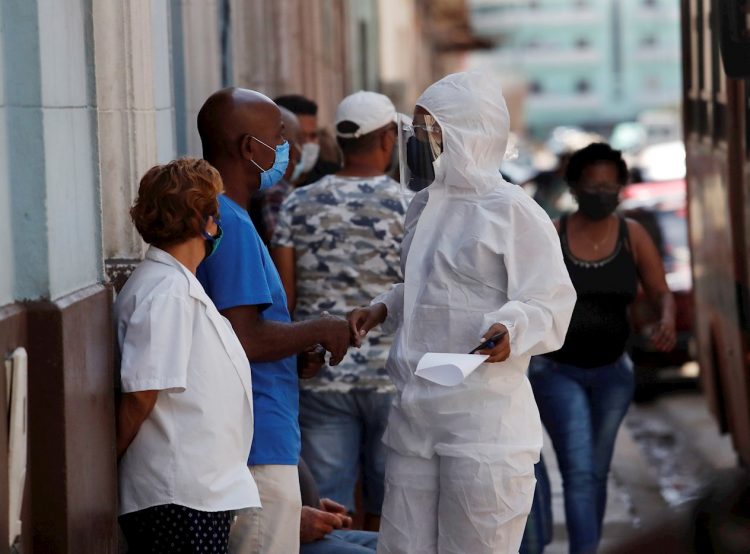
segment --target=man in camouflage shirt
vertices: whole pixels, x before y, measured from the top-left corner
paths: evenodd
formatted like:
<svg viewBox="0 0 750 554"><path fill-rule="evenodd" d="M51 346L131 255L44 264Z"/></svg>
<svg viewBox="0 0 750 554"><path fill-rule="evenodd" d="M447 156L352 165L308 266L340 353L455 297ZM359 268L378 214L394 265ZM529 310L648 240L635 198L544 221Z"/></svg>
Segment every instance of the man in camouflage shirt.
<svg viewBox="0 0 750 554"><path fill-rule="evenodd" d="M396 110L388 97L370 92L359 92L344 99L338 107L336 118L337 138L346 160L342 170L306 187L294 190L283 204L271 244L273 257L282 278L292 312L298 320L308 319L324 311L343 316L385 290L395 281L402 279L399 258L404 231L404 216L408 201L398 183L385 175L396 141ZM338 367L324 367L316 377L301 382L300 419L302 438L302 456L310 467L322 494L354 510L354 488L361 470L367 526L376 527L383 498L385 454L381 441L395 389L388 378L385 366L392 339L373 329L359 350L352 350Z"/></svg>

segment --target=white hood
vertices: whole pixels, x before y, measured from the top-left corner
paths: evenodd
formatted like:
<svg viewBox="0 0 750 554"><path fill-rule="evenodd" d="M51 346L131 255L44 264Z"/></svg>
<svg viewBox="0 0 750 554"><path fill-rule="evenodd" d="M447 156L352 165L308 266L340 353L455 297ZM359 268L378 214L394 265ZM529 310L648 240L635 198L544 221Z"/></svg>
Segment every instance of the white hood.
<svg viewBox="0 0 750 554"><path fill-rule="evenodd" d="M428 88L417 100L417 105L428 111L437 121L442 129L443 141L443 152L435 162L435 181L429 188L447 187L449 194L471 194L484 195L495 187L507 185L500 175L499 169L504 157L508 140L510 118L498 79L476 72L467 72L448 75Z"/></svg>

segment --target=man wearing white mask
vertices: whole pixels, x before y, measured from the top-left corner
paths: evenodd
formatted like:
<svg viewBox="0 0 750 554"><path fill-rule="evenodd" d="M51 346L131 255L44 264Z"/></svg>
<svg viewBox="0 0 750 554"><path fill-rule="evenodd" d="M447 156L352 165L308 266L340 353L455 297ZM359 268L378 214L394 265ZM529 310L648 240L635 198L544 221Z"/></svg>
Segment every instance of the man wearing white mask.
<svg viewBox="0 0 750 554"><path fill-rule="evenodd" d="M401 260L405 281L349 315L352 332L361 338L378 323L397 330L387 367L398 391L383 440L388 448L385 497L378 549L380 554L490 554L518 552L534 489L534 468L542 445L542 426L526 372L531 355L556 350L563 343L576 298L563 261L559 241L550 219L522 189L504 182L498 169L504 157L509 131L509 114L498 82L479 73L451 74L427 89L416 103L413 125L404 127L402 179L411 188L420 190L409 207ZM442 386L415 375L418 362L426 352L467 353L482 340L494 337L496 342L479 350L489 358L455 387Z"/></svg>
<svg viewBox="0 0 750 554"><path fill-rule="evenodd" d="M297 94L278 96L274 101L281 107L289 110L298 118L302 133L301 153L302 157L301 166L301 177L293 183L297 186L305 186L339 170L339 165L326 159L320 158L320 129L318 119L318 106L316 102L304 96Z"/></svg>

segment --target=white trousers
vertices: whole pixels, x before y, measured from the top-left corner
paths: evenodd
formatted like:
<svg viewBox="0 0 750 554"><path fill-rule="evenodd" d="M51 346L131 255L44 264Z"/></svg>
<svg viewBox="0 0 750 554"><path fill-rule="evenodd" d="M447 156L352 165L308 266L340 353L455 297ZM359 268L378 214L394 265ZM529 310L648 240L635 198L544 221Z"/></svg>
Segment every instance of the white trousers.
<svg viewBox="0 0 750 554"><path fill-rule="evenodd" d="M237 516L230 530L229 547L229 554L298 554L300 545L300 523L301 505L300 486L297 465L257 465L249 467L259 491L262 508L245 512Z"/></svg>
<svg viewBox="0 0 750 554"><path fill-rule="evenodd" d="M521 542L527 517L531 507L535 485L533 466L518 468L503 462L493 464L469 458L438 456L428 459L400 455L389 449L386 465L385 494L377 553L382 554L504 554L517 553Z"/></svg>

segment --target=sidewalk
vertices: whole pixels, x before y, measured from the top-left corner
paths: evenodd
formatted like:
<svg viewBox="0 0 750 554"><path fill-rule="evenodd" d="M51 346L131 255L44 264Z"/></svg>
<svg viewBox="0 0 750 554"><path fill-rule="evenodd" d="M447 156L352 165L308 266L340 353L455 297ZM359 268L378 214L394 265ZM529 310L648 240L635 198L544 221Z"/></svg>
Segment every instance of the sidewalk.
<svg viewBox="0 0 750 554"><path fill-rule="evenodd" d="M623 425L618 432L608 486L608 498L604 521L603 534L599 551L605 552L664 515L667 505L660 493L657 478L644 458L638 446L633 440L627 427ZM545 554L567 554L568 549L561 476L549 437L545 434L543 453L551 484L554 527L553 541L545 550Z"/></svg>
<svg viewBox="0 0 750 554"><path fill-rule="evenodd" d="M669 493L672 481L680 479L686 492L691 492L695 483L705 483L719 471L737 466L737 458L728 436L719 435L716 424L706 408L705 401L698 393L667 394L648 404L632 406L618 434L609 480L608 501L604 522L604 528L600 551L604 552L624 539L631 538L634 533L653 526L674 512L675 508L668 505L664 495ZM545 554L564 554L568 553L561 477L550 439L545 435L543 454L551 483L553 503L554 540L545 550ZM644 445L634 441L632 423L645 418L657 432L666 433L673 437L676 447L668 453L667 465L663 467L648 460L643 451ZM693 484L689 489L684 483Z"/></svg>

